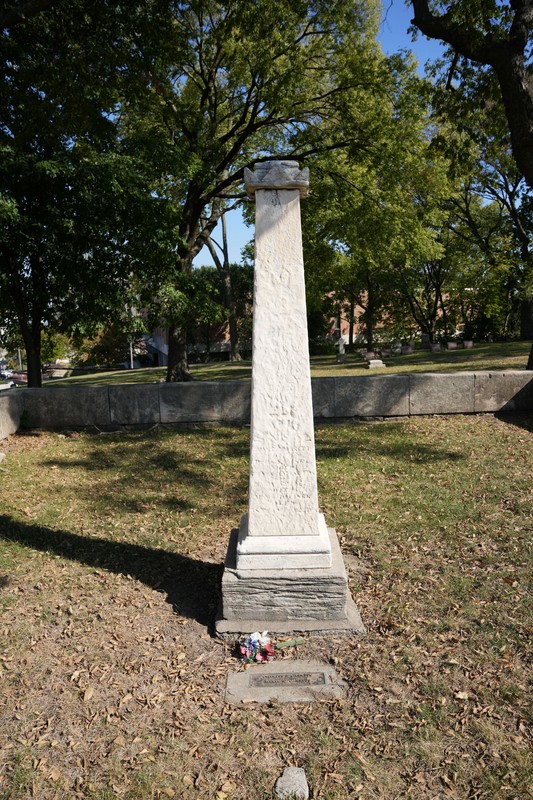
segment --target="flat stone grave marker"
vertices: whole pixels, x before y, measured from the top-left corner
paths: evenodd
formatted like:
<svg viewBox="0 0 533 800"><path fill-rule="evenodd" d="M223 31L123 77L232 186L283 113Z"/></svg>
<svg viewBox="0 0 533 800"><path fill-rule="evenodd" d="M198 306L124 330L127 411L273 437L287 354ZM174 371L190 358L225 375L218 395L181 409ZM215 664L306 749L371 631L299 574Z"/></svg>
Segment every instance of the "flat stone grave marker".
<svg viewBox="0 0 533 800"><path fill-rule="evenodd" d="M281 702L307 702L331 700L344 696L347 686L331 666L315 661L288 660L252 665L242 671L228 673L225 694L225 702L233 704L244 702L267 703L274 700Z"/></svg>

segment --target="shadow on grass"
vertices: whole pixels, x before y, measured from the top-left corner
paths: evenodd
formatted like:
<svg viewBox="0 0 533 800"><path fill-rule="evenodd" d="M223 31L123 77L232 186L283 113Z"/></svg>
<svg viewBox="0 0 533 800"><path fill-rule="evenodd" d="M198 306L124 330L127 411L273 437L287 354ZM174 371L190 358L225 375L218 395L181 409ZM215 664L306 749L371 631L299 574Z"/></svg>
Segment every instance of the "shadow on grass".
<svg viewBox="0 0 533 800"><path fill-rule="evenodd" d="M431 444L415 442L409 433L399 434L397 426L377 423L363 426L353 426L353 436L348 442L344 443L325 441L321 439L321 434L326 431L332 439L335 435L335 425L317 428L318 439L316 446L316 456L318 460L338 459L348 457L356 451L358 455L367 457L383 456L405 461L429 464L440 462L454 462L463 461L468 458L467 452L457 452Z"/></svg>
<svg viewBox="0 0 533 800"><path fill-rule="evenodd" d="M249 451L249 436L233 436L226 428L189 432L131 432L104 438L87 435L84 439L84 448L71 451L71 455L79 457L52 457L43 459L42 465L49 468L82 473L76 489L76 498L99 513L114 513L119 506L122 512L145 513L148 504L152 508L161 507L178 513L205 509L214 514L227 504L228 497L246 497L248 489L248 469L239 464L228 467L228 459L246 459ZM174 441L179 449L173 452L165 447ZM96 487L90 476L97 473Z"/></svg>
<svg viewBox="0 0 533 800"><path fill-rule="evenodd" d="M194 619L213 633L215 616L219 600L223 565L199 561L176 553L137 545L98 538L87 538L68 531L50 529L46 527L21 523L5 515L0 515L0 538L36 550L57 555L69 560L118 574L128 575L142 582L151 588L167 595L167 600L179 615Z"/></svg>
<svg viewBox="0 0 533 800"><path fill-rule="evenodd" d="M495 413L495 417L500 421L512 426L521 428L529 433L533 434L533 402L531 405L532 411L527 414L517 414L504 411Z"/></svg>

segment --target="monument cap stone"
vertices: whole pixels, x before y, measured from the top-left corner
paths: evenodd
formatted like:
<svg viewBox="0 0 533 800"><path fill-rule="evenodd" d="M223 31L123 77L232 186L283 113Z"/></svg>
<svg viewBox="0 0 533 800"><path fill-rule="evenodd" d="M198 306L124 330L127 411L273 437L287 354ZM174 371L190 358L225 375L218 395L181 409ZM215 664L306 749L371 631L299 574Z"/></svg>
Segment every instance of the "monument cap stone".
<svg viewBox="0 0 533 800"><path fill-rule="evenodd" d="M309 187L309 168L300 169L298 162L287 160L277 160L274 161L256 163L254 172L245 167L244 174L246 189L249 197L253 199L257 190L298 189L302 197L307 196Z"/></svg>

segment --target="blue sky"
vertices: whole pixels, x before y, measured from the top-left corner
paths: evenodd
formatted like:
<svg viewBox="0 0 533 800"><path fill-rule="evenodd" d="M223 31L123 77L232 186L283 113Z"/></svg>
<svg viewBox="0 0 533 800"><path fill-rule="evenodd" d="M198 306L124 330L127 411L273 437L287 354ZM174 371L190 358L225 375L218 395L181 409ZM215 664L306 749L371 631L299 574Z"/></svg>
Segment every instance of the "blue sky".
<svg viewBox="0 0 533 800"><path fill-rule="evenodd" d="M419 71L423 74L425 62L438 58L443 49L437 41L428 40L420 33L414 42L408 30L412 16L412 9L410 5L406 6L404 0L383 0L383 13L379 36L384 54L390 54L402 49L412 50L419 64ZM229 258L231 262L240 263L242 248L253 238L253 228L245 226L239 209L227 214ZM194 262L196 266L209 265L213 263L208 250L204 247ZM220 230L216 229L213 238L217 241L221 241Z"/></svg>

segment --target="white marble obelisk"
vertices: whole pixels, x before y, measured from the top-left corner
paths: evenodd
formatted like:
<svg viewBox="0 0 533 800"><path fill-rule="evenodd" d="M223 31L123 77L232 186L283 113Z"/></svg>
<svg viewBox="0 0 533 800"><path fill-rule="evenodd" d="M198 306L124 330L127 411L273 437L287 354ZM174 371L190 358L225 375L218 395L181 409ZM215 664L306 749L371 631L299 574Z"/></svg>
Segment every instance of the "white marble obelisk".
<svg viewBox="0 0 533 800"><path fill-rule="evenodd" d="M347 575L335 531L327 528L318 506L312 400L308 344L300 208L300 198L308 192L308 172L292 161L274 161L257 164L254 171L245 170L246 191L256 200L256 215L249 510L231 536L222 581L222 606L216 628L219 635L267 629L271 631L364 632L361 619L348 590Z"/></svg>
<svg viewBox="0 0 533 800"><path fill-rule="evenodd" d="M319 512L318 503L312 404L300 211L300 197L308 192L308 169L300 170L296 161L274 161L256 165L255 172L245 171L246 188L250 196L255 196L256 208L251 441L250 458L249 510L241 522L237 552L237 567L250 569L310 567L329 567L331 563L330 539L324 518Z"/></svg>

